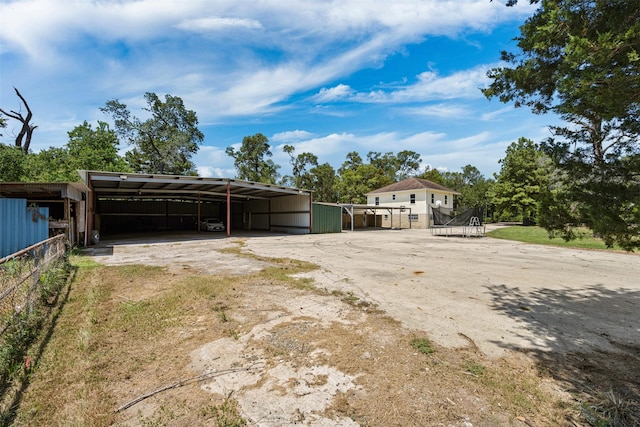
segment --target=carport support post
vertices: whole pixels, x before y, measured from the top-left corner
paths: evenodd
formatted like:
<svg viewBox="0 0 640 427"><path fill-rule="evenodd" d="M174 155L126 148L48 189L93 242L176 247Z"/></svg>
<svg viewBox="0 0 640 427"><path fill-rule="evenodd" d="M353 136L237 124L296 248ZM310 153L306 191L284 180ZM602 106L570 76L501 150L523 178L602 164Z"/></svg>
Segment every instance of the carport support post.
<svg viewBox="0 0 640 427"><path fill-rule="evenodd" d="M313 209L313 204L312 193L309 193L309 233L312 234L313 232L313 227L312 225L313 217L312 213Z"/></svg>
<svg viewBox="0 0 640 427"><path fill-rule="evenodd" d="M231 190L230 181L227 181L227 193L226 197L227 203L226 212L227 220L226 229L227 237L230 237L231 221Z"/></svg>
<svg viewBox="0 0 640 427"><path fill-rule="evenodd" d="M201 231L201 223L200 225L201 219L201 206L200 191L198 191L198 195L197 214L197 221L196 219L197 227L197 231Z"/></svg>
<svg viewBox="0 0 640 427"><path fill-rule="evenodd" d="M74 239L71 221L71 205L69 197L65 197L64 200L64 218L67 222L67 237L69 242L73 247L74 243Z"/></svg>

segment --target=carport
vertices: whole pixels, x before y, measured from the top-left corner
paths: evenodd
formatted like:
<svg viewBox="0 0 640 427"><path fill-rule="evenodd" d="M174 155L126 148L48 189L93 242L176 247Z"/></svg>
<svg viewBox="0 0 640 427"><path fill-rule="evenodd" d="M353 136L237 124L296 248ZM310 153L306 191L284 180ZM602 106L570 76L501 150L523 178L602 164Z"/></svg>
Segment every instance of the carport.
<svg viewBox="0 0 640 427"><path fill-rule="evenodd" d="M375 221L377 217L377 211L380 210L388 212L391 217L391 229L395 229L393 222L394 212L403 213L408 211L409 218L411 215L411 208L407 208L403 206L398 207L390 206L371 205L361 204L342 204L341 206L343 210L348 216L350 219L350 225L351 231L354 231L354 224L357 215L365 215L368 213L372 213L374 217L374 221L373 228L379 227ZM402 229L402 219L400 215L399 220L398 228ZM413 228L410 219L407 223L409 224L409 228Z"/></svg>
<svg viewBox="0 0 640 427"><path fill-rule="evenodd" d="M232 230L258 230L296 234L312 233L312 191L275 185L225 178L207 178L203 177L90 171L79 171L91 192L88 209L87 232L111 234L121 232L200 230L200 220L209 217L221 218L225 224L227 237L231 235Z"/></svg>

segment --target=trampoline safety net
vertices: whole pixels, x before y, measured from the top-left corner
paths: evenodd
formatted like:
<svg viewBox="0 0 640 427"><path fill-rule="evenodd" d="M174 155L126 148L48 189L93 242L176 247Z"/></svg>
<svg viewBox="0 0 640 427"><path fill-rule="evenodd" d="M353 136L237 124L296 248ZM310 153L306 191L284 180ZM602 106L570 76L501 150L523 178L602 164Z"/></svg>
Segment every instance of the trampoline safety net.
<svg viewBox="0 0 640 427"><path fill-rule="evenodd" d="M472 218L477 218L480 224L473 224L476 225L482 225L483 215L483 211L481 207L476 207L466 210L460 214L455 216L451 215L448 209L441 207L432 207L434 225L439 226L469 226Z"/></svg>

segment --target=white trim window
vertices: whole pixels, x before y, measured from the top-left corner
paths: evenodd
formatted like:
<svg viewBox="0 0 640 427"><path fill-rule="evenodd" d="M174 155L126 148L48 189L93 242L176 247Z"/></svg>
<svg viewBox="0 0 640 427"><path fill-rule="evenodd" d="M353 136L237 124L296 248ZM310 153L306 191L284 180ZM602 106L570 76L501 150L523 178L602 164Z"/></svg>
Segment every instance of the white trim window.
<svg viewBox="0 0 640 427"><path fill-rule="evenodd" d="M416 204L416 194L414 193L412 194L410 194L410 204Z"/></svg>

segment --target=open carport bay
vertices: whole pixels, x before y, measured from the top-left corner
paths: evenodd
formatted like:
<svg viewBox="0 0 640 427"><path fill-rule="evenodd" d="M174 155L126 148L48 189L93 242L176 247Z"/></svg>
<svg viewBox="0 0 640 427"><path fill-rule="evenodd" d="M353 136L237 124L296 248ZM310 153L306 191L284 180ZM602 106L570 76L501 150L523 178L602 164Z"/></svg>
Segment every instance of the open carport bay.
<svg viewBox="0 0 640 427"><path fill-rule="evenodd" d="M103 235L122 233L197 230L201 221L206 218L216 218L223 221L228 235L234 230L251 230L276 231L299 234L311 231L312 200L310 191L274 185L224 178L210 178L191 176L153 175L91 171L79 171L90 190L87 217L88 230L94 230Z"/></svg>

